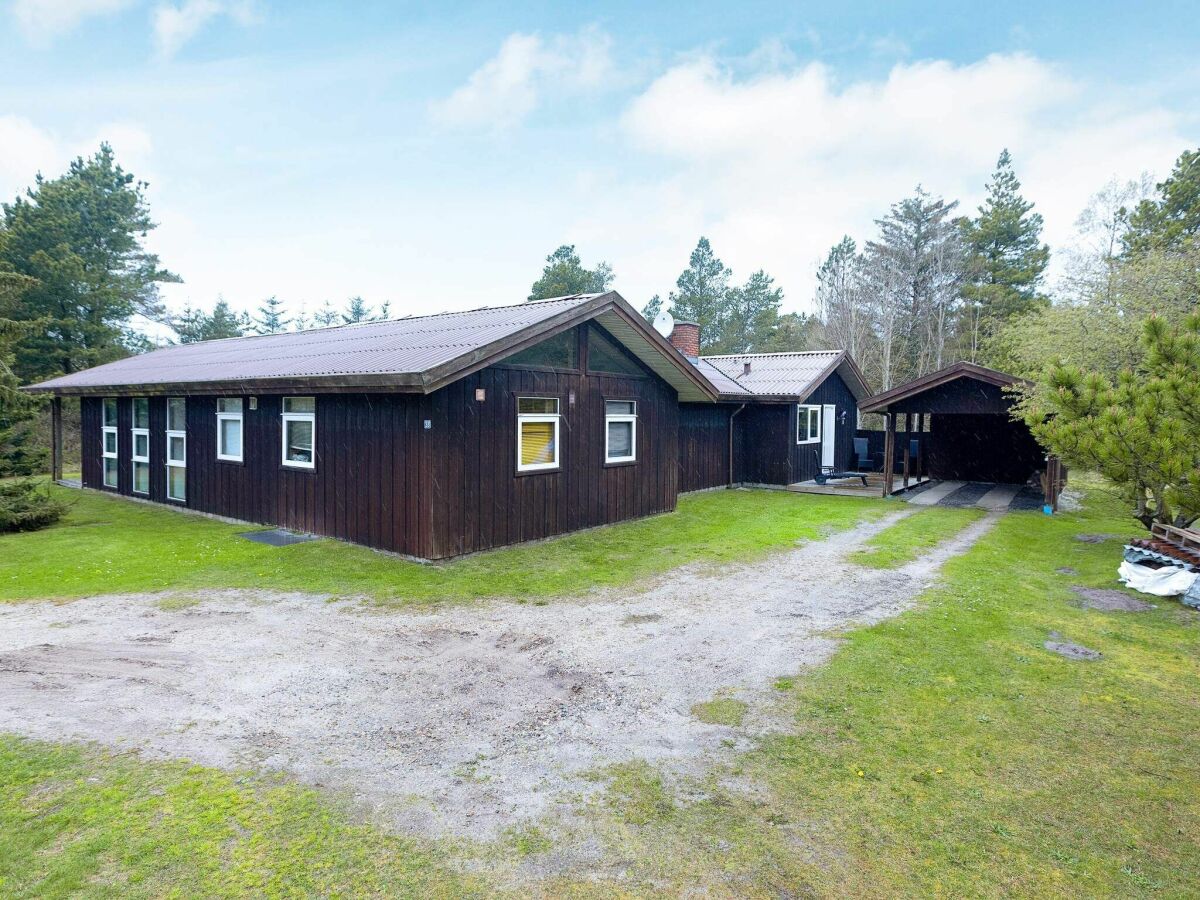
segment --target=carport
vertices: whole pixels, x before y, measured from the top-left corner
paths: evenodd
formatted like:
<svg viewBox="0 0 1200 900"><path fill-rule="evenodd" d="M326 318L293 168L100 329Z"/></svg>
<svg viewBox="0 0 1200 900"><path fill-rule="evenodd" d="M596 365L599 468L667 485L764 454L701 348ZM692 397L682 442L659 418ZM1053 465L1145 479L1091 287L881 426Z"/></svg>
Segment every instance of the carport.
<svg viewBox="0 0 1200 900"><path fill-rule="evenodd" d="M1063 478L1057 460L1047 456L1023 421L1011 419L1012 398L1005 389L1022 381L1014 376L971 363L960 362L871 397L860 404L861 412L883 414L886 419L883 472L893 471L897 460L897 432L920 435L923 473L936 480L970 483L1023 485L1040 472L1048 503L1054 506ZM888 496L894 490L885 478L883 494Z"/></svg>

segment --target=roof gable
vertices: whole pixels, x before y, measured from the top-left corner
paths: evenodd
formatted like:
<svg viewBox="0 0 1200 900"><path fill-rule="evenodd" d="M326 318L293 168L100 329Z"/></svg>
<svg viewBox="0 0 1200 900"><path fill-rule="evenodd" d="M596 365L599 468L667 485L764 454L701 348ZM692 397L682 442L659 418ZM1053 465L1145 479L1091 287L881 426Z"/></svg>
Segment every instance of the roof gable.
<svg viewBox="0 0 1200 900"><path fill-rule="evenodd" d="M1021 383L1029 383L1024 380L1009 374L968 362L959 362L875 395L862 402L861 411L865 413L886 413L891 404L911 399L923 393L961 379L970 379L992 386L1002 388Z"/></svg>

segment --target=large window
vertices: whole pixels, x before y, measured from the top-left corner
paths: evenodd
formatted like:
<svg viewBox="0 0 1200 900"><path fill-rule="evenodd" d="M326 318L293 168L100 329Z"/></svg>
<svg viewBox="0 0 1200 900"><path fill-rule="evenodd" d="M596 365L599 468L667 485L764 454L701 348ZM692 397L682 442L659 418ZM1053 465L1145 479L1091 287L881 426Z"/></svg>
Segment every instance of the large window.
<svg viewBox="0 0 1200 900"><path fill-rule="evenodd" d="M116 398L104 398L102 402L102 444L103 484L110 488L117 488L119 479L118 444L118 402Z"/></svg>
<svg viewBox="0 0 1200 900"><path fill-rule="evenodd" d="M282 424L282 464L288 467L308 469L315 469L315 397L289 397L283 399Z"/></svg>
<svg viewBox="0 0 1200 900"><path fill-rule="evenodd" d="M610 340L596 327L589 329L588 350L588 368L590 372L633 376L638 377L644 376L644 371L615 344Z"/></svg>
<svg viewBox="0 0 1200 900"><path fill-rule="evenodd" d="M504 365L568 369L578 369L578 343L576 330L572 329L549 338L515 353L503 360Z"/></svg>
<svg viewBox="0 0 1200 900"><path fill-rule="evenodd" d="M167 497L172 500L182 502L186 501L186 401L182 398L169 398L167 402L166 453Z"/></svg>
<svg viewBox="0 0 1200 900"><path fill-rule="evenodd" d="M217 403L217 459L236 462L243 462L243 400L239 398L218 398Z"/></svg>
<svg viewBox="0 0 1200 900"><path fill-rule="evenodd" d="M633 462L636 458L636 434L637 428L636 401L606 401L606 463Z"/></svg>
<svg viewBox="0 0 1200 900"><path fill-rule="evenodd" d="M553 469L559 467L559 437L560 431L559 398L518 397L517 441L517 471L535 471Z"/></svg>
<svg viewBox="0 0 1200 900"><path fill-rule="evenodd" d="M140 494L149 494L150 469L149 408L149 398L133 398L132 403L131 453L132 473L132 492Z"/></svg>
<svg viewBox="0 0 1200 900"><path fill-rule="evenodd" d="M821 439L821 405L798 405L797 410L797 444L819 443Z"/></svg>

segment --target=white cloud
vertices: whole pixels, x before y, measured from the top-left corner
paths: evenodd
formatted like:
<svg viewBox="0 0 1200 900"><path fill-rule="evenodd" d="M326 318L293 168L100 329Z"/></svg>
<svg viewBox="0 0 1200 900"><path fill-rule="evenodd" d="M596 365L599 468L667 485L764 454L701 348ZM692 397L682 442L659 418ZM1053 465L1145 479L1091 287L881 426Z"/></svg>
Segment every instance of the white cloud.
<svg viewBox="0 0 1200 900"><path fill-rule="evenodd" d="M254 4L245 0L185 0L177 5L165 4L156 7L153 16L154 37L157 52L160 58L169 59L213 20L220 16L227 16L240 25L251 25L259 20Z"/></svg>
<svg viewBox="0 0 1200 900"><path fill-rule="evenodd" d="M932 61L897 64L884 79L839 84L831 71L818 62L741 77L711 56L690 59L667 70L631 102L622 120L626 134L638 146L672 162L675 169L664 181L606 193L625 206L621 219L639 221L643 251L670 241L673 254L704 232L740 278L763 266L784 284L792 308L808 306L816 264L845 232L861 241L873 235L873 221L917 185L963 202L965 212L974 210L1001 148L1010 148L1026 193L1046 219L1045 237L1054 248L1068 241L1075 218L1091 194L1115 174L1128 178L1147 168L1163 172L1188 141L1181 134L1179 117L1139 97L1125 101L1080 84L1059 69L1031 56L995 55L969 65ZM651 228L668 224L686 235L654 238ZM674 280L672 272L657 273L658 285ZM593 210L589 218L599 226L608 217Z"/></svg>
<svg viewBox="0 0 1200 900"><path fill-rule="evenodd" d="M116 122L105 125L88 134L71 137L60 136L38 127L26 118L0 115L0 146L5 150L0 156L0 198L6 201L33 184L36 175L40 172L47 177L56 177L65 171L70 161L78 156L89 156L96 152L101 142L106 141L113 147L118 162L141 180L152 180L152 141L149 133L137 123Z"/></svg>
<svg viewBox="0 0 1200 900"><path fill-rule="evenodd" d="M13 0L12 12L22 33L31 42L38 45L44 45L59 35L69 31L82 21L88 18L116 13L132 5L136 0Z"/></svg>
<svg viewBox="0 0 1200 900"><path fill-rule="evenodd" d="M515 33L506 38L497 54L473 73L463 85L433 107L434 117L449 124L468 126L487 126L501 128L516 124L528 116L549 93L567 94L596 89L606 84L613 70L610 52L611 38L594 28L586 28L576 35L556 35L547 40L536 34Z"/></svg>

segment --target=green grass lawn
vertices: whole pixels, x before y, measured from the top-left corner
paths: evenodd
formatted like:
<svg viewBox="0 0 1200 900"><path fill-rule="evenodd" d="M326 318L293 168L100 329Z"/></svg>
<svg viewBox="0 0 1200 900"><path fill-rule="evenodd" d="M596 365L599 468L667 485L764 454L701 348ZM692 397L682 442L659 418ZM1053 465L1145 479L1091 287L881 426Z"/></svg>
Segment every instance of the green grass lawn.
<svg viewBox="0 0 1200 900"><path fill-rule="evenodd" d="M721 893L749 896L1123 896L1196 897L1200 887L1200 615L1168 599L1148 613L1108 613L1078 608L1070 584L1114 587L1122 540L1087 545L1073 538L1081 532L1135 535L1138 525L1095 492L1088 511L1045 517L1038 513L1007 514L983 541L945 566L945 583L927 593L923 607L881 624L855 631L829 664L807 675L779 680L781 698L793 711L792 726L699 782L670 786L654 769L636 764L619 770L602 820L615 857L633 861L631 879L673 893L698 884ZM1069 661L1042 648L1051 630L1105 654L1098 662ZM1056 573L1067 565L1079 575Z"/></svg>
<svg viewBox="0 0 1200 900"><path fill-rule="evenodd" d="M583 532L540 543L502 549L436 565L421 565L330 539L275 549L236 537L248 528L92 492L55 488L74 502L72 510L60 525L38 532L0 536L0 601L56 598L69 599L99 594L234 587L367 596L383 601L422 602L493 597L544 598L606 586L630 584L686 563L725 563L747 559L881 515L892 506L882 501L796 495L779 491L718 491L682 497L676 513Z"/></svg>
<svg viewBox="0 0 1200 900"><path fill-rule="evenodd" d="M866 542L865 548L853 554L852 559L859 564L877 568L896 568L916 559L939 544L954 536L968 525L983 517L984 511L972 508L957 508L933 506L921 509L887 528Z"/></svg>
<svg viewBox="0 0 1200 900"><path fill-rule="evenodd" d="M781 672L775 688L788 726L698 778L675 779L643 761L615 767L574 826L601 842L608 860L589 873L532 885L547 896L992 896L1196 896L1200 876L1200 615L1165 599L1150 613L1106 613L1077 607L1070 585L1113 586L1122 541L1093 544L1075 541L1076 533L1136 534L1135 522L1094 491L1086 511L1047 518L1038 513L1008 513L976 547L945 565L943 583L928 592L918 607L892 620L853 631L828 665L803 674ZM495 865L475 865L476 882L445 868L457 847L412 843L351 822L330 799L287 783L8 739L0 745L0 893L6 896L124 895L261 895L460 894L491 891ZM691 533L720 545L720 528L760 527L758 549L790 542L795 506L820 498L733 492L687 498L678 515L582 536L612 546L621 529ZM574 837L535 823L476 853L484 858L535 859ZM1068 661L1042 648L1051 630L1105 654L1096 662ZM92 516L160 514L102 499ZM203 584L237 569L235 558L213 553ZM846 521L882 507L829 498ZM125 582L146 577L126 554L113 569ZM507 563L474 576L508 584ZM71 583L75 593L91 592L96 576L80 574ZM536 548L586 557L567 540ZM360 558L404 572L405 564L369 554ZM561 572L546 583L547 594L573 581ZM77 508L72 529L86 529L87 508ZM768 521L758 527L740 521L752 509ZM515 549L464 562L480 566ZM171 518L209 530L229 527ZM460 597L493 593L462 587ZM153 535L159 518L138 527ZM310 577L330 577L308 562ZM438 578L461 578L450 565ZM226 536L206 531L215 548ZM354 550L328 543L326 552Z"/></svg>

